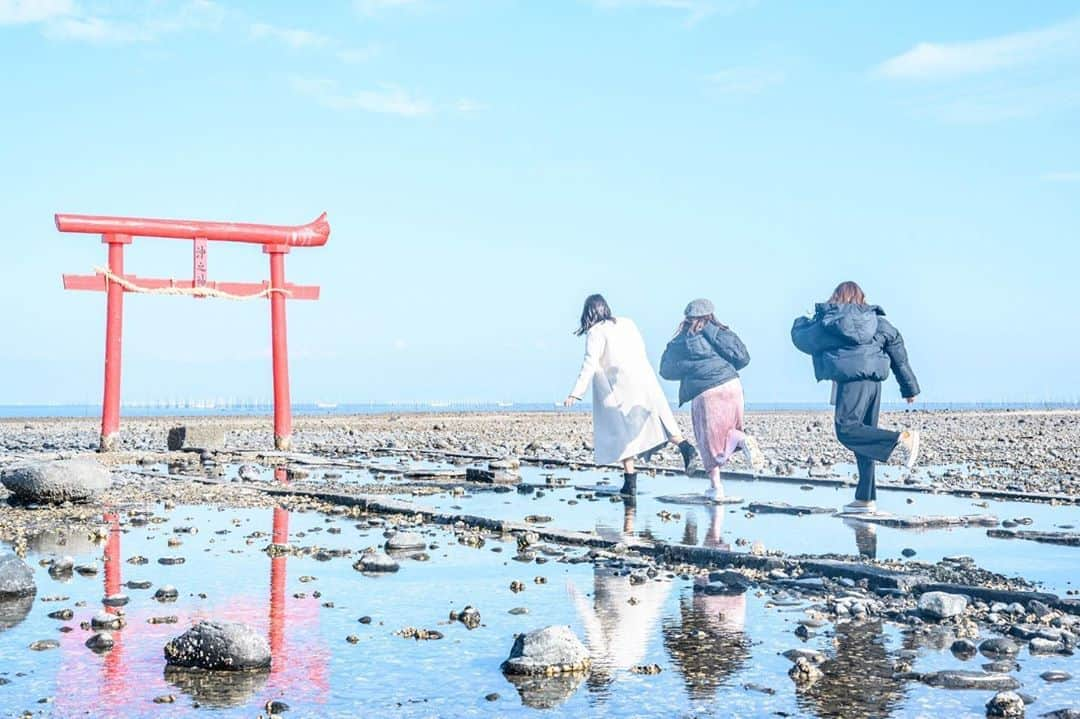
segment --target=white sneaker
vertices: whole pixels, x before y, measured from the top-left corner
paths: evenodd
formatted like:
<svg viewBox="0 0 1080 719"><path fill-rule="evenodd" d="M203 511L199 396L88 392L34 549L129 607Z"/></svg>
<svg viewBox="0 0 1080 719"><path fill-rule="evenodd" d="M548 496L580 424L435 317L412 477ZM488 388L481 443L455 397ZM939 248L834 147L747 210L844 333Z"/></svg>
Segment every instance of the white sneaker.
<svg viewBox="0 0 1080 719"><path fill-rule="evenodd" d="M876 506L876 502L872 500L856 500L843 507L843 512L849 514L875 514L877 511Z"/></svg>
<svg viewBox="0 0 1080 719"><path fill-rule="evenodd" d="M722 488L711 487L705 491L704 495L706 499L712 502L718 502L723 500L725 496Z"/></svg>
<svg viewBox="0 0 1080 719"><path fill-rule="evenodd" d="M765 459L763 454L757 441L753 436L746 435L742 448L747 461L754 472L759 472L765 467Z"/></svg>
<svg viewBox="0 0 1080 719"><path fill-rule="evenodd" d="M913 468L917 462L920 450L920 433L916 430L904 430L901 434L896 448L902 452L900 456L903 464L909 470Z"/></svg>

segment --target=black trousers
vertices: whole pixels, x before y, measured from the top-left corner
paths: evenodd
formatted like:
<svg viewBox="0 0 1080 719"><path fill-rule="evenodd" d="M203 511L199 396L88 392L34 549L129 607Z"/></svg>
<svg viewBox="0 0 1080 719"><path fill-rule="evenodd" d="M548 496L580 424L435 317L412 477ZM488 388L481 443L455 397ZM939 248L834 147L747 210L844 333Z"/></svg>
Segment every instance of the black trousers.
<svg viewBox="0 0 1080 719"><path fill-rule="evenodd" d="M900 436L899 432L877 428L880 409L881 383L873 379L838 383L836 395L835 418L835 427L838 440L846 447L855 453L859 477L855 496L857 500L876 500L875 461L886 462L896 447Z"/></svg>

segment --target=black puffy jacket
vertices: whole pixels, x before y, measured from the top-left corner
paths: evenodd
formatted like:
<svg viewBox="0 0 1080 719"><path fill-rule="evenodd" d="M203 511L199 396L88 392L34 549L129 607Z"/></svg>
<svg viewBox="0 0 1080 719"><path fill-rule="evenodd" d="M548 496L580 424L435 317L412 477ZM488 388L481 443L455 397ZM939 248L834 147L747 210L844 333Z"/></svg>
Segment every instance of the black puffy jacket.
<svg viewBox="0 0 1080 719"><path fill-rule="evenodd" d="M910 367L902 335L884 318L885 312L879 306L823 303L816 305L814 317L797 317L791 331L792 341L799 350L811 355L817 380L847 381L864 380L885 381L889 376L890 367L896 376L903 398L916 397L920 392L918 382Z"/></svg>
<svg viewBox="0 0 1080 719"><path fill-rule="evenodd" d="M746 367L750 360L746 347L733 331L709 323L699 334L680 333L669 342L661 359L660 374L664 379L680 381L679 396L680 405L690 401L703 392L738 377L738 371Z"/></svg>

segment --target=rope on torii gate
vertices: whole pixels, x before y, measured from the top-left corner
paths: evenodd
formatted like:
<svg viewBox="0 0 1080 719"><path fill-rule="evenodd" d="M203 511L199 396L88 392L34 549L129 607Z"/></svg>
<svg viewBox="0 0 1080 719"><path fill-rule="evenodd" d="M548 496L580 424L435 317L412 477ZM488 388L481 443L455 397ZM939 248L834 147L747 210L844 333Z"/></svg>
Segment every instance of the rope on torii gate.
<svg viewBox="0 0 1080 719"><path fill-rule="evenodd" d="M170 287L154 288L142 286L112 272L107 268L94 265L93 270L98 274L104 276L107 282L115 282L129 292L162 295L178 295L205 298L215 298L242 301L265 298L274 293L281 293L287 296L292 294L289 290L281 288L273 288L269 287L254 293L243 295L234 294L210 287L203 286L185 287Z"/></svg>

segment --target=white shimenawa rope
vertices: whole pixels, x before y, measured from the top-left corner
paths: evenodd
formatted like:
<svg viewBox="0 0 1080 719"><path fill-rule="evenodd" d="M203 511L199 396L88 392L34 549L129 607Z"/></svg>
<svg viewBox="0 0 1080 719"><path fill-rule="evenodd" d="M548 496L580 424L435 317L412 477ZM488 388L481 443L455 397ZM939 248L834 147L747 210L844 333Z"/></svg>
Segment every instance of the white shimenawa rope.
<svg viewBox="0 0 1080 719"><path fill-rule="evenodd" d="M107 282L115 282L129 292L162 295L179 295L199 297L207 297L241 301L264 298L268 297L273 293L282 293L287 296L292 294L288 290L279 288L267 288L255 293L244 295L232 294L212 287L174 287L152 288L139 285L121 276L115 274L106 268L95 266L94 271L106 278Z"/></svg>

